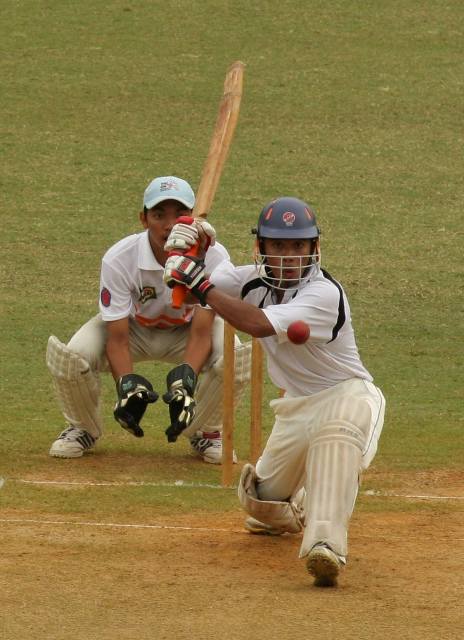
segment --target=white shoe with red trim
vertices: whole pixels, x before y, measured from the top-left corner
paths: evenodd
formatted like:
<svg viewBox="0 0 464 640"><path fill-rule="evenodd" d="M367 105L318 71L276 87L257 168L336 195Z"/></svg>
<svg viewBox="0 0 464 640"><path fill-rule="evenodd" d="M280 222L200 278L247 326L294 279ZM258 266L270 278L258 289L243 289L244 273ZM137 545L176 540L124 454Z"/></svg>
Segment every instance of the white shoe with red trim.
<svg viewBox="0 0 464 640"><path fill-rule="evenodd" d="M190 438L190 443L193 451L198 455L206 462L213 464L222 464L222 434L218 431L210 432L198 431L194 436ZM237 464L237 458L234 450L233 455L233 463Z"/></svg>

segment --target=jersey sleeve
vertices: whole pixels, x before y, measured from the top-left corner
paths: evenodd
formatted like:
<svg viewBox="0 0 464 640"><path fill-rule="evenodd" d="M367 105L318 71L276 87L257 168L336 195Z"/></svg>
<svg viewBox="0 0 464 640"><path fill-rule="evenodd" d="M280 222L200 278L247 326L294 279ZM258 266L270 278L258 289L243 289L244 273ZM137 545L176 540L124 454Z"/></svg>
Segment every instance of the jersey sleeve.
<svg viewBox="0 0 464 640"><path fill-rule="evenodd" d="M276 332L279 342L288 341L287 328L293 321L303 321L307 323L310 329L310 336L309 340L315 343L326 343L331 341L334 337L344 319L343 292L331 283L325 284L314 283L306 289L300 292L296 297L284 304L271 305L263 309L266 316Z"/></svg>
<svg viewBox="0 0 464 640"><path fill-rule="evenodd" d="M217 242L207 250L205 258L205 265L206 273L210 274L224 261L230 261L230 258L229 254L223 245Z"/></svg>
<svg viewBox="0 0 464 640"><path fill-rule="evenodd" d="M103 258L102 262L100 280L100 292L99 305L103 321L112 321L124 318L129 316L133 307L129 282L127 276L117 263L110 262Z"/></svg>
<svg viewBox="0 0 464 640"><path fill-rule="evenodd" d="M247 267L237 267L229 260L224 260L212 273L209 280L222 291L233 297L240 298L243 286L246 280L249 271Z"/></svg>

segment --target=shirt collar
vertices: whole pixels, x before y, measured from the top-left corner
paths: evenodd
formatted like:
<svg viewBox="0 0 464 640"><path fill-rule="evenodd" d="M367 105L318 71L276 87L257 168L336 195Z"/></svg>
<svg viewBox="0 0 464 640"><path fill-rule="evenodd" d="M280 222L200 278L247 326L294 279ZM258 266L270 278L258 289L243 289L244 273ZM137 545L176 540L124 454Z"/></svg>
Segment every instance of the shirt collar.
<svg viewBox="0 0 464 640"><path fill-rule="evenodd" d="M138 268L145 270L164 270L163 266L159 264L154 254L149 241L148 230L140 234L139 240L138 263Z"/></svg>

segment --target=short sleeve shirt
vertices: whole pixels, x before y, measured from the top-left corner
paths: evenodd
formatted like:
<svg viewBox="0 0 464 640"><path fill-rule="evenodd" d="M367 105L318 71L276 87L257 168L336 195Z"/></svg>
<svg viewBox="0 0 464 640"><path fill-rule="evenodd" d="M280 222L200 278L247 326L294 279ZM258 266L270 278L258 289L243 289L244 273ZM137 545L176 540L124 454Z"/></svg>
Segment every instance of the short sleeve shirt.
<svg viewBox="0 0 464 640"><path fill-rule="evenodd" d="M277 303L271 288L260 278L254 265L234 267L230 261L225 261L212 273L211 280L218 288L234 297L238 297L262 309L277 334L259 339L266 352L269 376L275 385L286 390L287 394L292 397L312 395L350 378L357 377L372 381L372 377L362 363L356 345L348 300L342 287L326 270L321 270L307 283L295 290L286 291L281 302ZM310 328L310 337L304 344L298 345L289 341L286 331L289 325L298 319L306 322Z"/></svg>
<svg viewBox="0 0 464 640"><path fill-rule="evenodd" d="M175 327L191 321L194 305L185 303L180 309L172 309L172 291L163 281L164 267L157 262L150 245L148 231L124 238L111 247L103 256L101 268L99 305L103 320L112 321L128 317L132 317L143 326L155 327L163 329ZM207 250L205 261L206 270L209 274L224 260L229 258L227 251L221 244L217 242Z"/></svg>

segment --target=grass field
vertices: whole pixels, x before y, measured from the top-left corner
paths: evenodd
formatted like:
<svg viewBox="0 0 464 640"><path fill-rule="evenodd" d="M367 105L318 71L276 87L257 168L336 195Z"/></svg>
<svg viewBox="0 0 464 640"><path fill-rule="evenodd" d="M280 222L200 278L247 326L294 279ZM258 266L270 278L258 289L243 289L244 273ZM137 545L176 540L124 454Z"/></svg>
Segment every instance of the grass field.
<svg viewBox="0 0 464 640"><path fill-rule="evenodd" d="M463 229L462 117L464 62L462 51L464 9L458 0L314 1L210 2L123 0L72 3L67 0L5 0L0 8L2 92L1 175L1 354L2 436L0 446L0 475L7 479L0 496L4 519L72 520L132 523L177 518L212 523L240 516L234 491L184 486L220 483L220 471L191 459L186 443L165 444L166 410L156 404L143 443L130 438L110 417L114 396L112 381L104 379L106 435L93 456L77 461L51 460L46 451L62 425L43 358L50 333L66 341L97 308L100 257L116 240L139 229L138 216L144 188L155 175L179 174L198 187L227 67L238 58L246 64L244 94L238 127L210 218L236 263L249 262L252 246L250 231L263 204L277 195L297 195L314 204L322 230L323 264L347 289L362 358L387 398L387 416L379 452L362 486L367 491L444 495L462 495L464 330L462 249ZM460 502L434 503L363 497L359 501L359 518L374 518L379 511L412 519L430 518L439 528L447 518L459 518ZM5 637L69 637L106 638L103 626L93 635L82 618L72 634L21 611ZM16 553L11 547L3 575L19 585L49 543L30 527L40 546L23 572L14 570ZM238 411L235 441L241 462L248 456L248 399ZM26 542L26 525L3 522L12 541ZM141 369L162 389L167 368L144 365ZM27 484L23 481L118 482L115 486ZM423 636L450 638L454 622L445 616L441 635ZM48 612L53 606L40 591L34 605ZM72 543L71 532L57 542L64 554ZM11 592L7 611L13 611L23 596ZM269 433L272 417L265 407L263 434ZM344 637L377 638L375 624L370 632ZM393 637L400 637L400 618L393 617ZM157 637L137 626L137 638ZM116 604L107 592L105 602L109 609ZM276 391L266 382L267 401ZM127 487L128 481L153 484ZM414 537L418 532L404 528L405 535ZM325 629L322 615L315 629ZM194 627L194 637L208 637ZM111 637L132 637L120 631Z"/></svg>

